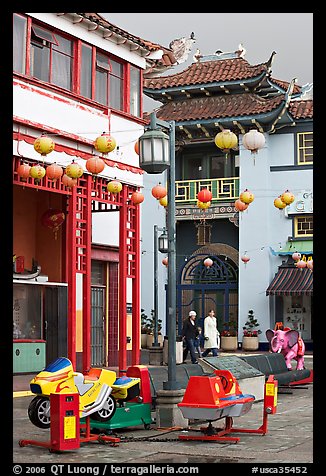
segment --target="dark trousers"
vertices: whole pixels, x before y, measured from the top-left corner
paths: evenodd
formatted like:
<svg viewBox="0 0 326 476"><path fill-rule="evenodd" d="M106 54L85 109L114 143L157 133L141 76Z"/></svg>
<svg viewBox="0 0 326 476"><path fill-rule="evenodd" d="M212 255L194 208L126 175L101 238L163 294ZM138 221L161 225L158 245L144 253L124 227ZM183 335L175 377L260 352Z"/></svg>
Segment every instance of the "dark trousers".
<svg viewBox="0 0 326 476"><path fill-rule="evenodd" d="M218 352L217 348L213 348L209 349L205 349L203 353L202 352L202 357L206 357L209 353L211 351L212 351L212 355L214 356L218 356Z"/></svg>
<svg viewBox="0 0 326 476"><path fill-rule="evenodd" d="M192 364L193 363L197 362L195 350L194 339L187 339L186 337L185 342L186 345L183 351L183 361L185 361L187 357L188 353L189 350L190 352Z"/></svg>

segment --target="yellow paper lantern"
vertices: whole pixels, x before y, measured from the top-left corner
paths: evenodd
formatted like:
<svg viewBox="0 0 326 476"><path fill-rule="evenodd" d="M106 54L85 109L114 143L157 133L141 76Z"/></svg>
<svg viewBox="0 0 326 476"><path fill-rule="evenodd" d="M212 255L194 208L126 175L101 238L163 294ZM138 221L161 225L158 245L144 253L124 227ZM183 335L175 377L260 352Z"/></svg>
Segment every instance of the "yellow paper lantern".
<svg viewBox="0 0 326 476"><path fill-rule="evenodd" d="M167 195L163 197L159 200L159 202L160 204L165 207L169 204L168 203Z"/></svg>
<svg viewBox="0 0 326 476"><path fill-rule="evenodd" d="M35 165L30 168L29 175L37 181L39 181L44 177L46 173L46 170L43 166L39 165Z"/></svg>
<svg viewBox="0 0 326 476"><path fill-rule="evenodd" d="M290 205L295 200L295 196L288 190L287 190L281 195L281 199L286 205Z"/></svg>
<svg viewBox="0 0 326 476"><path fill-rule="evenodd" d="M116 147L116 141L110 134L103 132L102 135L96 138L93 144L95 149L100 152L105 154L113 151Z"/></svg>
<svg viewBox="0 0 326 476"><path fill-rule="evenodd" d="M280 210L285 208L286 207L286 203L283 202L281 198L281 196L277 197L274 201L274 206L279 209L280 209Z"/></svg>
<svg viewBox="0 0 326 476"><path fill-rule="evenodd" d="M254 199L254 194L247 189L246 189L240 194L239 198L243 203L250 204Z"/></svg>
<svg viewBox="0 0 326 476"><path fill-rule="evenodd" d="M202 202L198 200L197 203L198 208L202 209L206 209L209 208L209 207L211 204L210 200L209 202Z"/></svg>
<svg viewBox="0 0 326 476"><path fill-rule="evenodd" d="M111 181L107 184L107 190L112 193L116 194L119 193L122 189L122 185L119 181L115 180Z"/></svg>
<svg viewBox="0 0 326 476"><path fill-rule="evenodd" d="M75 179L80 178L83 174L83 169L79 164L74 162L74 159L71 164L69 164L66 168L66 175L71 178Z"/></svg>
<svg viewBox="0 0 326 476"><path fill-rule="evenodd" d="M228 129L224 129L224 130L218 133L215 137L215 142L216 146L225 152L229 152L231 150L229 149L234 149L237 147L238 143L238 139L236 135Z"/></svg>
<svg viewBox="0 0 326 476"><path fill-rule="evenodd" d="M50 153L54 150L55 146L55 144L53 140L49 137L44 134L41 135L41 136L34 141L34 149L39 153L44 156Z"/></svg>

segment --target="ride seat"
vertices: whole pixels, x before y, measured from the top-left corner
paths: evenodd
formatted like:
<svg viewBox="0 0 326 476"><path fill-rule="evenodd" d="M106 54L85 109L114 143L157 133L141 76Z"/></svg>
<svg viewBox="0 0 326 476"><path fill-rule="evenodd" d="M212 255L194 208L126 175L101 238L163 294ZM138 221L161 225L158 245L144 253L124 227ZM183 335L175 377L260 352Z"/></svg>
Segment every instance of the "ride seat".
<svg viewBox="0 0 326 476"><path fill-rule="evenodd" d="M98 380L102 371L102 369L98 368L91 368L87 374L85 374L85 381L92 380L90 381L94 381Z"/></svg>

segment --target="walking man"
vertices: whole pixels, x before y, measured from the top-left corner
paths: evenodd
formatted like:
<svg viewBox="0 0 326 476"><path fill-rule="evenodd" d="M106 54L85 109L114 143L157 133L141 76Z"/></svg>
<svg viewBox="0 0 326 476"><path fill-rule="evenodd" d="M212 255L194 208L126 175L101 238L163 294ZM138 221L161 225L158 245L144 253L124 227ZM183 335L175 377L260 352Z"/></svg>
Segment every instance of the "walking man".
<svg viewBox="0 0 326 476"><path fill-rule="evenodd" d="M189 316L184 322L182 332L182 336L185 342L185 347L183 353L183 361L185 362L189 350L190 352L191 360L193 364L199 364L196 358L195 347L195 342L196 338L199 334L198 328L195 322L196 318L196 311L190 311Z"/></svg>

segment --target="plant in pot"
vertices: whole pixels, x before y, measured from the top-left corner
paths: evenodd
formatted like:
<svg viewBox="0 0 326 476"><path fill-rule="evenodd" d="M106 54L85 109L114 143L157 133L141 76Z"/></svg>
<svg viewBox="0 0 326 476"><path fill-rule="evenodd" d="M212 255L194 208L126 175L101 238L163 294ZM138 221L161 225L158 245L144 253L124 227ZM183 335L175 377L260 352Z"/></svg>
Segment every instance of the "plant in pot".
<svg viewBox="0 0 326 476"><path fill-rule="evenodd" d="M150 325L149 320L147 314L145 314L144 309L141 309L141 346L142 348L146 348L147 346L147 336L150 332Z"/></svg>
<svg viewBox="0 0 326 476"><path fill-rule="evenodd" d="M232 351L237 350L238 346L237 327L237 322L234 320L230 319L230 321L227 321L222 324L224 328L221 333L221 349L225 351Z"/></svg>
<svg viewBox="0 0 326 476"><path fill-rule="evenodd" d="M243 328L243 332L242 349L251 351L258 350L259 346L259 334L261 334L261 330L257 328L260 326L260 325L257 319L255 318L253 310L249 310L247 320Z"/></svg>
<svg viewBox="0 0 326 476"><path fill-rule="evenodd" d="M149 349L152 345L154 341L154 336L155 316L155 312L152 308L151 313L151 317L147 318L146 326L147 330L147 346ZM163 337L161 333L162 325L162 320L158 318L158 342L162 347L163 345Z"/></svg>

